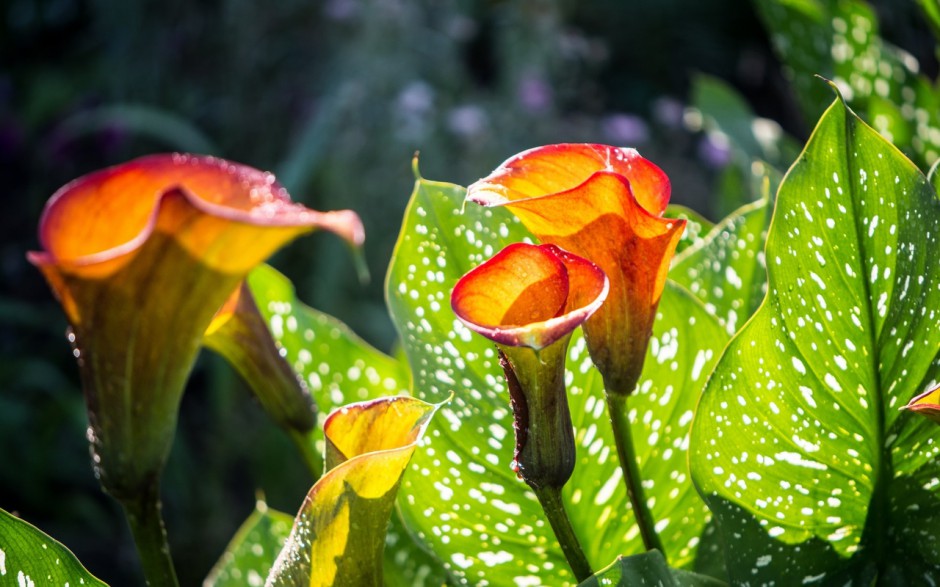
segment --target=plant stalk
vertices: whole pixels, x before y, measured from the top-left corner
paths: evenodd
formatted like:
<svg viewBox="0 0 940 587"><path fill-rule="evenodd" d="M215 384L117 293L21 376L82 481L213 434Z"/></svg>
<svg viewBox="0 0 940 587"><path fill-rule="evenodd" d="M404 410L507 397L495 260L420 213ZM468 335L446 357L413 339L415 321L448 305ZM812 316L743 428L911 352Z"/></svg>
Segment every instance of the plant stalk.
<svg viewBox="0 0 940 587"><path fill-rule="evenodd" d="M147 585L151 587L178 587L178 581L171 556L161 512L158 483L153 483L151 487L133 498L121 502L138 551Z"/></svg>
<svg viewBox="0 0 940 587"><path fill-rule="evenodd" d="M575 534L562 500L560 488L548 487L538 488L530 486L536 495L547 517L571 569L579 583L584 581L592 576L593 572L587 559Z"/></svg>
<svg viewBox="0 0 940 587"><path fill-rule="evenodd" d="M616 395L608 393L606 397L613 433L627 491L645 548L649 550L657 549L666 557L662 543L655 529L655 521L647 504L635 452L627 409L627 395Z"/></svg>

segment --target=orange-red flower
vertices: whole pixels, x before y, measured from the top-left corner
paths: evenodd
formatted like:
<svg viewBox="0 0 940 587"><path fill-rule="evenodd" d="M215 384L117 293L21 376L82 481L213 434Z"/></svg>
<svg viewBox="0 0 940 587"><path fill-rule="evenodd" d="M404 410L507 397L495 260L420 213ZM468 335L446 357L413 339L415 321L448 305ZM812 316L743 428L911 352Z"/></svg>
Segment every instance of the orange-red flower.
<svg viewBox="0 0 940 587"><path fill-rule="evenodd" d="M465 275L454 288L451 301L454 312L468 327L501 345L525 346L539 351L568 335L601 306L607 294L608 284L602 271L592 263L551 245L538 246L519 243L508 246L488 261Z"/></svg>
<svg viewBox="0 0 940 587"><path fill-rule="evenodd" d="M940 424L940 386L937 386L915 397L903 408L921 415Z"/></svg>
<svg viewBox="0 0 940 587"><path fill-rule="evenodd" d="M453 290L451 302L455 314L470 328L497 343L513 409L516 445L513 469L534 489L561 488L570 477L575 464L575 447L564 382L564 368L566 352L571 333L601 306L608 292L608 279L595 264L552 245L520 244L511 245L460 279Z"/></svg>
<svg viewBox="0 0 940 587"><path fill-rule="evenodd" d="M604 379L608 393L626 396L633 391L640 374L658 304L664 287L670 261L685 224L682 220L662 218L670 196L670 183L664 172L633 150L593 144L561 144L532 149L507 160L490 175L468 187L467 200L486 206L507 206L542 243L552 243L596 263L610 278L610 293L606 302L584 325L589 350Z"/></svg>
<svg viewBox="0 0 940 587"><path fill-rule="evenodd" d="M119 499L130 498L144 486L152 487L170 447L183 388L212 317L249 271L294 237L317 228L328 229L357 244L364 240L360 219L351 211L320 213L293 203L271 174L216 158L185 155L154 155L84 176L61 188L47 204L40 223L39 238L44 251L29 253L29 260L41 270L60 301L69 320L88 405L95 466L104 488Z"/></svg>

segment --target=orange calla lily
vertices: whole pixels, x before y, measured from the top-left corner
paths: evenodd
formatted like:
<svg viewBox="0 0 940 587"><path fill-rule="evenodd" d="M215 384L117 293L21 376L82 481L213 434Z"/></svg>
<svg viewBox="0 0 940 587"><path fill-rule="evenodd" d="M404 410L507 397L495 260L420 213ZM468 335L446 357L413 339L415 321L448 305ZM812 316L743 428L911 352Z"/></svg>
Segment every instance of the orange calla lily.
<svg viewBox="0 0 940 587"><path fill-rule="evenodd" d="M905 406L901 409L906 409L921 415L940 424L940 386L937 386L915 397Z"/></svg>
<svg viewBox="0 0 940 587"><path fill-rule="evenodd" d="M335 232L351 243L362 244L363 232L360 220L352 211L320 213L291 202L286 192L269 173L211 157L169 154L149 156L84 176L62 187L47 204L40 223L39 238L44 250L27 256L43 273L61 303L70 322L88 407L95 468L103 487L120 500L134 500L139 493L154 486L172 442L180 397L212 317L250 270L285 243L302 234L320 228Z"/></svg>
<svg viewBox="0 0 940 587"><path fill-rule="evenodd" d="M591 262L551 244L535 245L517 243L506 247L496 255L461 278L452 291L451 305L458 318L471 329L495 342L507 383L513 415L516 444L512 468L533 491L541 504L575 575L580 581L592 575L591 567L580 547L562 503L561 490L573 473L576 457L574 437L564 380L567 349L572 332L600 308L609 292L609 282L603 271Z"/></svg>
<svg viewBox="0 0 940 587"><path fill-rule="evenodd" d="M535 487L561 487L570 478L574 464L574 442L564 383L564 361L571 333L601 306L608 292L608 280L597 265L552 245L532 245L519 243L508 246L492 258L460 279L453 290L451 301L454 312L468 327L497 343L508 384L513 409L516 434L516 449L513 468L529 484Z"/></svg>
<svg viewBox="0 0 940 587"><path fill-rule="evenodd" d="M469 186L466 200L486 206L507 206L542 243L552 243L595 262L610 278L610 294L606 303L584 325L589 350L604 379L608 393L626 396L634 390L641 371L657 307L664 287L670 261L686 221L661 218L670 197L670 184L664 172L633 150L594 144L561 144L532 149L507 160L490 175Z"/></svg>
<svg viewBox="0 0 940 587"><path fill-rule="evenodd" d="M602 271L594 264L552 245L537 246L519 243L508 246L492 258L460 279L453 290L451 301L455 314L471 329L501 345L517 347L525 346L539 351L568 335L600 307L608 293L608 282Z"/></svg>

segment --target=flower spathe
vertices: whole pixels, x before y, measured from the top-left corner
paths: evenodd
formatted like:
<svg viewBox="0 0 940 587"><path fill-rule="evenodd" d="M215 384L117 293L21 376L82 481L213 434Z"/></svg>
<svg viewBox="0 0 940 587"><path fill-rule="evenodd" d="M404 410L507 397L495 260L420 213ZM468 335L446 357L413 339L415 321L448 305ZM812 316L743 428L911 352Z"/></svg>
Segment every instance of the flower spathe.
<svg viewBox="0 0 940 587"><path fill-rule="evenodd" d="M664 172L634 150L594 144L559 144L532 149L510 158L488 176L468 187L467 200L486 206L507 206L542 243L552 243L594 262L606 273L610 281L610 293L606 302L584 325L589 350L604 379L608 393L625 396L632 392L640 375L658 304L664 287L670 261L685 225L685 221L661 217L670 198L670 183Z"/></svg>
<svg viewBox="0 0 940 587"><path fill-rule="evenodd" d="M917 396L910 401L907 405L902 408L921 415L939 424L940 424L940 386L937 386Z"/></svg>
<svg viewBox="0 0 940 587"><path fill-rule="evenodd" d="M575 447L564 382L564 366L567 347L572 332L600 307L608 293L608 280L595 264L552 245L533 245L518 243L506 247L496 255L461 278L454 288L451 300L453 310L460 320L474 331L494 341L498 346L513 409L516 444L513 467L519 476L535 489L561 488L570 477L575 464Z"/></svg>
<svg viewBox="0 0 940 587"><path fill-rule="evenodd" d="M61 303L72 328L88 409L96 473L105 489L120 500L154 484L171 445L181 395L206 330L213 316L250 270L291 239L318 228L334 231L352 244L362 244L362 224L352 211L320 213L293 203L271 174L213 157L167 154L149 156L87 175L64 186L48 201L40 222L39 237L43 250L27 256L43 273Z"/></svg>
<svg viewBox="0 0 940 587"><path fill-rule="evenodd" d="M539 351L569 334L601 306L608 293L608 282L602 271L594 264L552 245L540 246L519 243L508 246L488 261L465 275L454 288L451 300L453 311L468 327L501 345L525 346Z"/></svg>

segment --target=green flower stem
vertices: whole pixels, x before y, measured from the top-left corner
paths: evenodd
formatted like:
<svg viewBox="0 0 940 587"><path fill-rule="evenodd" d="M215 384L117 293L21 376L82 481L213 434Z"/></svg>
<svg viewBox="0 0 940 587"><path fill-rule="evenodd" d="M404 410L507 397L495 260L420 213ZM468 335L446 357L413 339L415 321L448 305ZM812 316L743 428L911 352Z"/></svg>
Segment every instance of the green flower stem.
<svg viewBox="0 0 940 587"><path fill-rule="evenodd" d="M576 536L564 506L559 488L549 487L538 488L532 487L547 517L571 569L579 583L584 581L592 576L593 572Z"/></svg>
<svg viewBox="0 0 940 587"><path fill-rule="evenodd" d="M631 427L628 416L626 395L618 395L606 393L607 404L617 450L627 491L645 548L649 550L657 549L666 557L662 543L655 529L655 521L647 504L642 484L631 432Z"/></svg>
<svg viewBox="0 0 940 587"><path fill-rule="evenodd" d="M158 483L154 481L149 489L134 497L122 502L123 507L137 547L147 585L151 587L178 587L178 582L170 552L161 512Z"/></svg>
<svg viewBox="0 0 940 587"><path fill-rule="evenodd" d="M295 429L289 429L288 432L300 452L305 463L314 480L319 480L323 473L323 457L315 450L315 441L313 435L313 430L306 433L301 432Z"/></svg>

